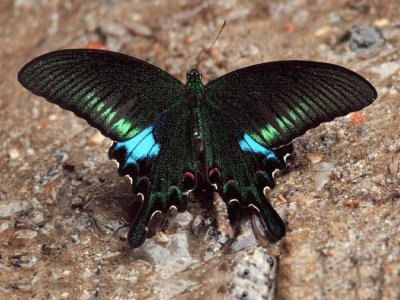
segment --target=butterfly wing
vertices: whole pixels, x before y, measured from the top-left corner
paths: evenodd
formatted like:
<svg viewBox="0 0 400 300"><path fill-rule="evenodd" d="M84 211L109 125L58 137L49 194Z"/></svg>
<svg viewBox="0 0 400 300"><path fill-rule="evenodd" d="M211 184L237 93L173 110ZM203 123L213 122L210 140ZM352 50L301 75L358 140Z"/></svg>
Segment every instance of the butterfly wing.
<svg viewBox="0 0 400 300"><path fill-rule="evenodd" d="M220 108L220 112L235 120L235 123L259 143L270 148L276 148L288 143L308 130L337 117L346 115L350 112L359 110L372 103L377 96L376 90L369 82L359 75L345 68L335 65L325 63L305 61L278 61L251 66L227 74L207 84L205 88L208 101L210 106Z"/></svg>
<svg viewBox="0 0 400 300"><path fill-rule="evenodd" d="M148 127L139 134L129 140L113 144L109 151L110 158L116 160L119 164L119 175L129 175L133 180L133 191L142 199L142 205L132 225L128 235L128 241L132 247L139 247L144 241L147 235L148 225L152 217L157 213L166 214L171 207L175 207L179 211L184 211L186 207L187 190L194 188L196 167L188 131L190 120L187 109L182 106L170 110L165 114L159 117Z"/></svg>
<svg viewBox="0 0 400 300"><path fill-rule="evenodd" d="M241 205L253 207L259 212L267 235L274 240L278 240L285 235L285 225L265 197L264 188L273 186L273 170L284 166L285 150L290 150L290 142L310 129L335 118L363 108L373 102L377 95L373 86L366 80L357 74L340 66L323 63L303 61L282 61L256 65L235 71L208 83L205 88L209 127L219 129L208 131L206 154L207 163L211 170L218 170L218 176L209 172L208 177L210 182L216 185L226 201L233 204L236 199Z"/></svg>
<svg viewBox="0 0 400 300"><path fill-rule="evenodd" d="M223 198L229 205L231 213L237 211L238 206L245 207L251 207L258 212L265 226L266 234L272 240L278 240L284 236L286 231L285 225L280 217L265 197L265 188L273 188L275 184L273 176L275 170L284 168L286 155L291 153L293 149L290 143L282 149L272 150L267 148L258 143L236 125L234 120L227 118L217 110L209 108L205 114L205 118L207 125L210 129L205 136L205 153L208 169L208 181L214 185Z"/></svg>
<svg viewBox="0 0 400 300"><path fill-rule="evenodd" d="M35 94L41 96L63 108L70 110L87 121L91 125L115 141L109 152L109 157L119 162L119 175L129 175L133 180L133 188L139 195L142 201L141 207L131 227L128 238L131 245L136 248L143 243L147 235L147 226L152 216L157 212L165 213L172 205L181 211L186 208L185 191L195 186L195 176L191 146L186 132L188 119L184 106L184 87L182 83L167 73L147 63L132 57L117 53L106 51L83 49L57 51L41 56L24 66L18 74L18 78L22 85Z"/></svg>
<svg viewBox="0 0 400 300"><path fill-rule="evenodd" d="M125 140L131 138L147 127L156 117L182 101L184 86L179 80L158 68L138 59L123 54L107 51L88 49L72 49L52 52L41 56L31 61L21 69L18 75L18 79L23 86L35 94L41 96L63 108L73 111L77 115L85 119L89 124L98 129L106 136L116 141Z"/></svg>

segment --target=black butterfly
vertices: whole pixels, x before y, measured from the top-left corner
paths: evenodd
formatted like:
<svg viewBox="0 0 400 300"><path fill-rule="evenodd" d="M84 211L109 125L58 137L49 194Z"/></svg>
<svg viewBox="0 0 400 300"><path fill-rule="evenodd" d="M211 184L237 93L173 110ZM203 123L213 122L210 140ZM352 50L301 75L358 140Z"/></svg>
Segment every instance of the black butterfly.
<svg viewBox="0 0 400 300"><path fill-rule="evenodd" d="M207 188L218 192L229 206L237 202L243 207L250 207L258 212L264 225L265 232L272 240L279 240L286 234L285 224L264 196L264 188L274 186L273 171L285 165L284 156L292 150L291 141L319 124L361 109L372 103L378 94L371 84L358 74L337 65L308 61L281 61L259 64L234 71L203 85L200 72L194 68L187 73L187 84L183 83L159 68L133 57L114 52L84 49L75 49L52 52L36 58L23 67L17 76L21 84L35 94L73 112L108 137L115 141L109 151L109 157L118 161L120 175L129 175L133 180L133 189L142 202L139 212L129 231L128 239L133 248L140 246L147 236L148 224L153 215L160 212L164 214L173 206L180 211L186 210L188 193L196 189Z"/></svg>

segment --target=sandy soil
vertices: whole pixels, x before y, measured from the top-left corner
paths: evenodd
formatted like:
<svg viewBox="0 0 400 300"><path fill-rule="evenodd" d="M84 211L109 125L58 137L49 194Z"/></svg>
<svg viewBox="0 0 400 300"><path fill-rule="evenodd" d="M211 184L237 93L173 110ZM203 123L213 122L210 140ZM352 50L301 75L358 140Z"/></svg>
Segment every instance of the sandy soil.
<svg viewBox="0 0 400 300"><path fill-rule="evenodd" d="M399 109L400 53L400 26L398 17L399 1L308 1L304 0L282 1L174 1L124 1L112 0L86 1L0 0L0 144L0 299L336 299L400 299L400 293L400 125ZM221 37L201 67L206 82L229 71L260 62L287 59L304 59L325 61L349 67L371 80L378 90L379 98L359 114L351 115L320 126L295 140L296 158L289 172L278 179L278 186L270 194L271 200L288 223L288 234L281 242L272 244L258 240L253 234L249 218L243 218L237 239L229 242L216 230L213 211L192 202L187 213L171 218L168 229L135 251L126 248L127 228L117 229L133 215L129 211L132 200L128 179L117 177L116 167L106 158L109 143L84 121L24 90L16 80L16 74L23 64L36 56L57 49L86 47L89 42L99 42L108 49L121 52L149 61L183 80L187 71L216 35L225 18L227 25ZM374 37L360 37L357 32L368 27Z"/></svg>

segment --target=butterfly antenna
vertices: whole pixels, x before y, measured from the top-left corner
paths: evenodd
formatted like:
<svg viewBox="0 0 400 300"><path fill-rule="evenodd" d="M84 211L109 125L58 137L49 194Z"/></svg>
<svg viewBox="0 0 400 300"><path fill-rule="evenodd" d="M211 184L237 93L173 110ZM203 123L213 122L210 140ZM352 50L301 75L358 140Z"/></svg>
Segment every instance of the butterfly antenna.
<svg viewBox="0 0 400 300"><path fill-rule="evenodd" d="M207 49L198 63L196 67L197 70L198 68L201 63L205 58L208 54L211 49L219 38L226 24L226 20L224 20L224 22L217 36L209 48Z"/></svg>

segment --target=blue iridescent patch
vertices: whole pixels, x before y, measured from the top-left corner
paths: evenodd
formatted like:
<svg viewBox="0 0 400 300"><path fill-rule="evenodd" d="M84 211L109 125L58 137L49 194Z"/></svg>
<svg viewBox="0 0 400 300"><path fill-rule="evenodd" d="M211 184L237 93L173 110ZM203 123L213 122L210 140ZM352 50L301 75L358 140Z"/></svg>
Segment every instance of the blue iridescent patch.
<svg viewBox="0 0 400 300"><path fill-rule="evenodd" d="M128 140L122 142L118 142L115 146L115 150L117 151L123 148L126 154L126 159L124 165L135 164L141 159L153 157L158 155L160 150L160 146L155 140L153 133L153 126L148 127L132 138Z"/></svg>
<svg viewBox="0 0 400 300"><path fill-rule="evenodd" d="M271 160L275 160L278 161L277 157L273 151L263 146L258 143L252 138L247 134L245 132L243 139L239 141L240 148L244 151L249 152L253 152L255 153L264 155L267 159Z"/></svg>

